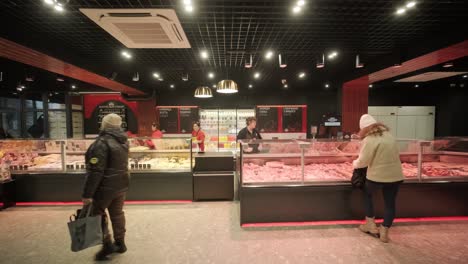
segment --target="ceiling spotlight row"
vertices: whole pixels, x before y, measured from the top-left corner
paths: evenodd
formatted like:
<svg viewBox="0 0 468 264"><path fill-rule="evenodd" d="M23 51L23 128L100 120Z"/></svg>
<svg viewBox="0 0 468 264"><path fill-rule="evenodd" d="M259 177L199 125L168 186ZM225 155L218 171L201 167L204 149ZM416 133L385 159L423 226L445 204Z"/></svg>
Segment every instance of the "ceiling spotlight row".
<svg viewBox="0 0 468 264"><path fill-rule="evenodd" d="M417 3L416 1L409 1L409 3L408 1L404 7L401 7L397 8L396 14L398 15L402 15L406 13L406 11L415 7Z"/></svg>
<svg viewBox="0 0 468 264"><path fill-rule="evenodd" d="M64 5L69 1L51 0L44 0L45 3L50 6L53 6L54 9L59 12L63 12L64 10Z"/></svg>

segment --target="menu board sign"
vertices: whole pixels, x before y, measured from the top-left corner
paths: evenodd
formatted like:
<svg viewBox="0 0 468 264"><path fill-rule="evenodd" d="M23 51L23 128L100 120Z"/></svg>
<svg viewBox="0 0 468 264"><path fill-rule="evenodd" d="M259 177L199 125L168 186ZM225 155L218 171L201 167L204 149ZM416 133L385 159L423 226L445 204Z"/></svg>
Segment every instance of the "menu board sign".
<svg viewBox="0 0 468 264"><path fill-rule="evenodd" d="M178 108L171 108L167 107L169 108L157 108L158 112L160 129L163 133L177 133L178 131Z"/></svg>
<svg viewBox="0 0 468 264"><path fill-rule="evenodd" d="M302 119L303 115L302 111L306 108L300 107L285 107L282 109L283 119L282 126L283 132L302 132Z"/></svg>
<svg viewBox="0 0 468 264"><path fill-rule="evenodd" d="M261 132L265 133L271 132L269 133L274 133L278 131L278 108L276 107L257 107L256 109L257 125L257 129Z"/></svg>
<svg viewBox="0 0 468 264"><path fill-rule="evenodd" d="M199 112L197 107L182 107L179 109L180 119L180 133L190 133L192 130L192 123L199 120Z"/></svg>
<svg viewBox="0 0 468 264"><path fill-rule="evenodd" d="M324 125L327 126L341 126L341 123L339 118L335 117L329 117L325 120Z"/></svg>
<svg viewBox="0 0 468 264"><path fill-rule="evenodd" d="M101 104L97 106L97 112L98 124L101 128L102 120L106 115L113 113L119 115L122 119L122 127L125 131L128 127L127 122L127 110L126 105L118 101L108 101L108 102Z"/></svg>

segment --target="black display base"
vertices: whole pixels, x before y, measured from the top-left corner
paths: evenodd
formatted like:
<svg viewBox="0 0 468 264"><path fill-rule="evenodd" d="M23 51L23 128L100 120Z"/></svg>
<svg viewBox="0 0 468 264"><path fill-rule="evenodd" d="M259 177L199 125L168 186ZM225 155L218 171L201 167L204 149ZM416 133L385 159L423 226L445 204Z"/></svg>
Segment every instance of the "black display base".
<svg viewBox="0 0 468 264"><path fill-rule="evenodd" d="M71 202L80 200L85 177L85 173L64 173L60 174L18 174L13 176L16 180L16 194L18 202ZM130 189L127 195L127 200L193 200L193 193L192 172L180 172L168 173L131 173Z"/></svg>
<svg viewBox="0 0 468 264"><path fill-rule="evenodd" d="M6 209L6 208L10 207L15 206L16 202L16 181L14 180L7 180L9 181L0 182L0 210Z"/></svg>
<svg viewBox="0 0 468 264"><path fill-rule="evenodd" d="M240 187L240 204L241 224L252 223L293 222L342 220L364 219L364 211L363 194L361 190L353 189L348 183L343 185L278 187ZM404 218L411 217L458 216L468 216L468 182L434 182L432 183L402 183L397 200L397 217ZM374 202L376 215L380 219L383 214L383 200L381 192L377 192Z"/></svg>
<svg viewBox="0 0 468 264"><path fill-rule="evenodd" d="M198 201L207 200L234 200L234 174L232 171L231 173L207 174L194 174L194 187L194 200Z"/></svg>

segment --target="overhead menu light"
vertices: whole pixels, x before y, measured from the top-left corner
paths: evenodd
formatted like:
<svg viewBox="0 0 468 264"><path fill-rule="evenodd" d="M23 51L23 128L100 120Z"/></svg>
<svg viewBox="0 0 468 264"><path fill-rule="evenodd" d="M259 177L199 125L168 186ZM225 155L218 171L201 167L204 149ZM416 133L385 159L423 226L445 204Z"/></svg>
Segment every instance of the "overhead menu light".
<svg viewBox="0 0 468 264"><path fill-rule="evenodd" d="M325 56L326 55L322 54L322 60L318 62L317 61L316 68L324 68L325 66Z"/></svg>
<svg viewBox="0 0 468 264"><path fill-rule="evenodd" d="M272 58L274 54L273 51L270 50L266 52L265 56L266 60L267 58L268 60Z"/></svg>
<svg viewBox="0 0 468 264"><path fill-rule="evenodd" d="M209 87L203 86L199 86L201 87L197 87L194 94L194 97L199 98L209 98L213 97L212 91Z"/></svg>
<svg viewBox="0 0 468 264"><path fill-rule="evenodd" d="M238 91L238 87L237 83L232 80L223 80L219 82L217 86L217 90L215 90L219 93L223 93L228 94L237 93Z"/></svg>
<svg viewBox="0 0 468 264"><path fill-rule="evenodd" d="M209 57L209 55L207 51L206 50L202 50L200 53L200 57L203 59L208 59Z"/></svg>
<svg viewBox="0 0 468 264"><path fill-rule="evenodd" d="M254 75L255 80L256 79L260 78L260 73L258 72L257 71Z"/></svg>
<svg viewBox="0 0 468 264"><path fill-rule="evenodd" d="M356 55L356 62L355 67L358 68L362 68L364 67L364 63L361 62L360 59L359 55Z"/></svg>

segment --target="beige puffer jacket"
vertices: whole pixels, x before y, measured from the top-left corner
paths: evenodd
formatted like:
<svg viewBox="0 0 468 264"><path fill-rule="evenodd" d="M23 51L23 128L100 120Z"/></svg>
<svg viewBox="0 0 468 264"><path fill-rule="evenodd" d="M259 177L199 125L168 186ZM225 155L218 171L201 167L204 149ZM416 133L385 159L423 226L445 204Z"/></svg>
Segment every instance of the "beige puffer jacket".
<svg viewBox="0 0 468 264"><path fill-rule="evenodd" d="M401 181L404 179L399 153L399 149L395 138L388 132L384 132L382 136L376 135L368 135L362 142L361 150L358 159L353 162L354 168L361 168L368 167L367 174L367 179L376 182L396 182Z"/></svg>

